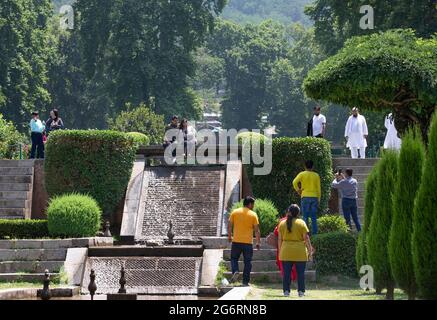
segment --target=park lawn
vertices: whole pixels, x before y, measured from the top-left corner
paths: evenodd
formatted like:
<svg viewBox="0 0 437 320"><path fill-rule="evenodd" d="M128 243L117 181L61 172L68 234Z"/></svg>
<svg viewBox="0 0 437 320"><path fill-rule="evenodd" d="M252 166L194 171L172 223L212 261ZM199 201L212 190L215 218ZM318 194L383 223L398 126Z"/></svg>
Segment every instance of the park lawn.
<svg viewBox="0 0 437 320"><path fill-rule="evenodd" d="M385 300L385 291L383 295L376 295L375 291L367 292L363 290L359 287L359 280L342 277L325 277L320 279L319 279L317 283L308 283L307 286L306 298L298 298L297 291L293 289L290 297L288 298L283 297L282 284L253 284L251 292L247 298L249 300ZM407 296L402 291L397 289L395 292L395 300L407 300ZM294 283L292 288L295 288Z"/></svg>

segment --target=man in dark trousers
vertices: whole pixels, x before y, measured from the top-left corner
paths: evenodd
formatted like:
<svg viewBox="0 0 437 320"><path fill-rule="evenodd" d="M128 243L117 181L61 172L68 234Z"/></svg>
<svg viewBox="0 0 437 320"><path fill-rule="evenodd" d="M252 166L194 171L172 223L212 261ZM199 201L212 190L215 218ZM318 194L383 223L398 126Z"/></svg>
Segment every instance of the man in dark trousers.
<svg viewBox="0 0 437 320"><path fill-rule="evenodd" d="M255 199L251 197L246 197L243 202L244 207L236 210L230 214L228 229L228 236L229 240L232 244L231 256L232 276L231 283L237 282L239 277L239 259L242 253L244 260L243 285L248 286L250 282L250 276L252 267L253 249L253 235L255 230L256 236L256 248L260 250L260 242L261 236L260 232L258 216L253 210L255 203Z"/></svg>
<svg viewBox="0 0 437 320"><path fill-rule="evenodd" d="M35 159L35 153L37 157L39 159L44 159L44 149L43 134L45 130L45 126L39 118L39 113L35 111L35 112L32 113L32 120L30 121L31 135L32 144L31 151L30 159Z"/></svg>

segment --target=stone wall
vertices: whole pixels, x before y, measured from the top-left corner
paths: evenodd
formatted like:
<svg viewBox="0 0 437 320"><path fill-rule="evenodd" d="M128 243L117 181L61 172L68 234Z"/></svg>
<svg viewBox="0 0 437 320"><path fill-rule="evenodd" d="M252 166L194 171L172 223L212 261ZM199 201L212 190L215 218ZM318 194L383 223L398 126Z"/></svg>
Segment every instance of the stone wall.
<svg viewBox="0 0 437 320"><path fill-rule="evenodd" d="M49 197L46 191L45 186L44 161L45 160L35 160L34 165L33 193L32 202L32 210L31 219L47 219L47 208Z"/></svg>

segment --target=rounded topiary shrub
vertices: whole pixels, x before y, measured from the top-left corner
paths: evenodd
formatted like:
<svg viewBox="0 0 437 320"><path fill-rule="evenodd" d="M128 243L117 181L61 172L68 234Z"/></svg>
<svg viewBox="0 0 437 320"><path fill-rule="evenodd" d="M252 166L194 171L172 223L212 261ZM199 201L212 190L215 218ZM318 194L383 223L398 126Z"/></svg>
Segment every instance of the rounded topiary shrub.
<svg viewBox="0 0 437 320"><path fill-rule="evenodd" d="M126 134L134 140L134 145L137 149L140 147L144 146L148 146L150 143L150 138L146 135L142 133L136 132L131 132Z"/></svg>
<svg viewBox="0 0 437 320"><path fill-rule="evenodd" d="M243 145L247 143L257 142L261 142L262 143L268 141L268 139L265 135L255 132L242 132L237 135L237 141L238 143Z"/></svg>
<svg viewBox="0 0 437 320"><path fill-rule="evenodd" d="M318 230L319 234L334 232L348 232L349 228L344 218L338 215L327 215L318 219Z"/></svg>
<svg viewBox="0 0 437 320"><path fill-rule="evenodd" d="M278 223L279 215L278 211L272 202L268 200L256 200L254 209L253 211L257 213L259 219L261 235L263 237L267 236L269 233L273 232ZM237 203L233 206L232 211L239 208L243 207L243 201Z"/></svg>
<svg viewBox="0 0 437 320"><path fill-rule="evenodd" d="M68 195L60 196L51 200L47 211L48 219L48 228L50 236L57 237L92 237L96 235L100 228L101 224L101 209L95 200L88 196L77 194L72 194Z"/></svg>
<svg viewBox="0 0 437 320"><path fill-rule="evenodd" d="M46 189L50 197L73 193L86 194L94 198L102 209L105 215L113 215L125 194L131 174L136 154L136 149L131 138L124 133L112 131L86 130L60 130L50 134L46 147L45 174L45 181Z"/></svg>

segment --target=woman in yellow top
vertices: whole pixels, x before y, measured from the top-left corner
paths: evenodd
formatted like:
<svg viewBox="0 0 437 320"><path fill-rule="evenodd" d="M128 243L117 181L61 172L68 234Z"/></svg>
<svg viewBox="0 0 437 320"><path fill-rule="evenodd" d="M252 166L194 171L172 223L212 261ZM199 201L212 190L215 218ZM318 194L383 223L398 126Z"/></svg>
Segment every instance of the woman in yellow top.
<svg viewBox="0 0 437 320"><path fill-rule="evenodd" d="M279 258L282 262L284 271L283 284L284 296L290 296L291 274L293 265L296 265L298 280L298 293L299 297L303 297L305 294L305 271L307 261L311 261L314 250L311 244L308 227L304 221L298 218L300 214L300 208L296 205L291 205L287 211L287 219L280 224L279 231L278 243L280 250Z"/></svg>

